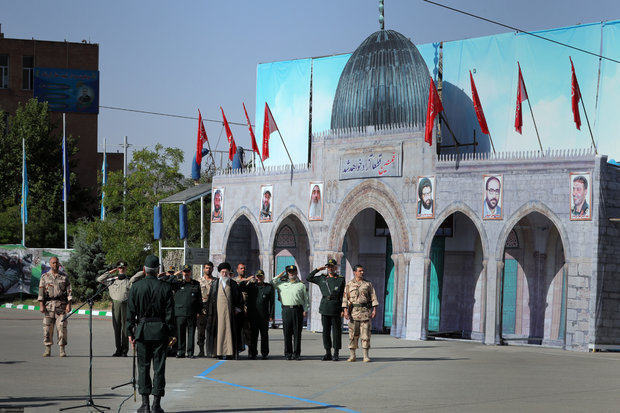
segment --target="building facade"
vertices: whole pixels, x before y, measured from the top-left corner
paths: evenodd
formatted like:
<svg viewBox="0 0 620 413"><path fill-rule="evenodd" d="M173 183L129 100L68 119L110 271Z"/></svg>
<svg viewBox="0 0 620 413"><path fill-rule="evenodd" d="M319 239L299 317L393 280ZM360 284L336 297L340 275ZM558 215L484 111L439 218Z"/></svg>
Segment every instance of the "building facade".
<svg viewBox="0 0 620 413"><path fill-rule="evenodd" d="M438 154L436 135L431 146L424 139L426 105L430 77L426 66L418 63L416 47L397 32L381 31L370 36L352 55L340 79L332 114L332 130L312 136L310 164L218 173L213 180L213 194L220 190L221 211L211 224L210 243L212 261L244 262L252 272L260 268L274 277L289 263L296 263L302 276L334 257L340 264L340 271L350 280L354 264L363 265L379 296L380 306L372 328L404 339L425 339L436 336L470 339L489 344L537 344L580 351L620 347L620 296L618 228L619 168L607 163L607 157L589 149L499 153ZM320 332L319 289L310 287L312 302L307 328Z"/></svg>

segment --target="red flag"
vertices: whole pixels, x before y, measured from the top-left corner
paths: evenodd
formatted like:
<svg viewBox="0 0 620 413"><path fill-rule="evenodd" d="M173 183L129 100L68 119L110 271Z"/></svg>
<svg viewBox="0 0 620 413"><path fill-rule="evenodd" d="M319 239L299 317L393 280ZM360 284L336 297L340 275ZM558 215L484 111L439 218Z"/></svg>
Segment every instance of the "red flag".
<svg viewBox="0 0 620 413"><path fill-rule="evenodd" d="M430 81L429 92L429 96L427 108L426 122L425 135L425 142L432 146L432 130L434 125L434 121L437 114L443 111L443 106L436 89L432 77L431 77Z"/></svg>
<svg viewBox="0 0 620 413"><path fill-rule="evenodd" d="M200 166L202 159L202 154L203 144L208 141L207 135L204 126L201 115L200 110L199 111L198 129L197 140L197 144L196 163Z"/></svg>
<svg viewBox="0 0 620 413"><path fill-rule="evenodd" d="M252 128L244 103L243 102L243 106L250 134L251 138L253 152L257 153L260 157L260 152L256 142L255 135Z"/></svg>
<svg viewBox="0 0 620 413"><path fill-rule="evenodd" d="M274 132L279 130L267 103L265 103L264 123L263 132L263 150L262 161L266 160L269 156L269 140L270 134Z"/></svg>
<svg viewBox="0 0 620 413"><path fill-rule="evenodd" d="M487 134L488 136L489 132L488 128L484 114L474 81L471 71L470 72L470 80L472 92L472 98L476 114L482 133Z"/></svg>
<svg viewBox="0 0 620 413"><path fill-rule="evenodd" d="M571 64L571 70L572 74L571 83L571 93L572 109L575 123L578 130L580 131L581 121L578 104L581 97L580 89L578 83L575 72L574 66L571 58L569 57Z"/></svg>
<svg viewBox="0 0 620 413"><path fill-rule="evenodd" d="M237 152L237 148L231 131L223 110L221 106L220 108L222 113L224 125L229 143L229 160L232 161L235 154Z"/></svg>
<svg viewBox="0 0 620 413"><path fill-rule="evenodd" d="M522 75L519 62L518 64L518 86L516 107L515 124L515 129L520 135L522 132L522 127L523 123L522 118L522 107L521 103L528 99L526 89Z"/></svg>

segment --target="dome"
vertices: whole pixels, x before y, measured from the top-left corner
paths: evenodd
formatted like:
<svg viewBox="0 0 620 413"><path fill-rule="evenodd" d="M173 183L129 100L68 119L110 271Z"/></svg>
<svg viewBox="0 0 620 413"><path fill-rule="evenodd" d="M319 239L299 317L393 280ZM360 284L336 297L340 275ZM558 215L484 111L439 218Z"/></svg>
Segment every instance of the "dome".
<svg viewBox="0 0 620 413"><path fill-rule="evenodd" d="M413 43L401 34L392 30L381 30L369 36L350 57L340 77L332 108L331 129L352 128L398 124L423 126L425 122L429 82L429 71L421 55Z"/></svg>

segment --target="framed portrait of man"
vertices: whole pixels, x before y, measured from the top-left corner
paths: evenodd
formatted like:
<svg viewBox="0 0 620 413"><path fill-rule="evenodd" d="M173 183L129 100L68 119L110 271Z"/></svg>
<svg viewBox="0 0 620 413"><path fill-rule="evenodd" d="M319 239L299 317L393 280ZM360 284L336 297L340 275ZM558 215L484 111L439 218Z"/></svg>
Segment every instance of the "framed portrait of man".
<svg viewBox="0 0 620 413"><path fill-rule="evenodd" d="M273 185L261 185L261 199L259 217L259 222L273 222Z"/></svg>
<svg viewBox="0 0 620 413"><path fill-rule="evenodd" d="M219 223L223 222L223 212L224 192L224 188L213 188L212 191L213 197L212 195L211 212L211 223Z"/></svg>
<svg viewBox="0 0 620 413"><path fill-rule="evenodd" d="M588 172L572 172L570 175L570 189L571 193L570 202L570 220L591 220L591 174Z"/></svg>
<svg viewBox="0 0 620 413"><path fill-rule="evenodd" d="M417 182L417 193L418 199L416 213L416 218L421 219L429 219L434 218L435 194L435 176L419 176Z"/></svg>
<svg viewBox="0 0 620 413"><path fill-rule="evenodd" d="M484 187L483 205L483 213L482 218L486 220L499 220L503 219L503 175L484 175L483 180Z"/></svg>
<svg viewBox="0 0 620 413"><path fill-rule="evenodd" d="M308 219L311 221L318 221L323 219L323 182L310 182L309 189L309 202Z"/></svg>

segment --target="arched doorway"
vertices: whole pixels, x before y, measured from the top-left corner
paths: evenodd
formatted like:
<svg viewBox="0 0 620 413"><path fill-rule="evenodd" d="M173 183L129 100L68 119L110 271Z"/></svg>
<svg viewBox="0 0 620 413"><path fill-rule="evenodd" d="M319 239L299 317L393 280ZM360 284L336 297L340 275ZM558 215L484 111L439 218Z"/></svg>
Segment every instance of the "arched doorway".
<svg viewBox="0 0 620 413"><path fill-rule="evenodd" d="M480 233L470 218L465 213L455 212L448 216L441 224L433 237L429 254L431 263L428 292L428 337L439 337L473 339L482 341L484 337L484 301L483 252Z"/></svg>
<svg viewBox="0 0 620 413"><path fill-rule="evenodd" d="M549 218L538 212L532 212L519 220L507 236L503 251L504 267L501 277L501 334L502 342L508 344L541 344L562 347L565 341L566 294L565 253L559 232Z"/></svg>
<svg viewBox="0 0 620 413"><path fill-rule="evenodd" d="M394 263L392 259L392 241L389 228L383 216L372 208L366 208L358 213L351 222L346 232L342 246L343 258L341 264L341 268L348 282L352 277L352 267L358 264L363 266L365 271L364 278L372 283L378 298L379 304L376 317L373 319L372 328L374 332L389 332L392 326L394 291Z"/></svg>
<svg viewBox="0 0 620 413"><path fill-rule="evenodd" d="M287 265L296 265L298 269L298 273L303 282L306 274L310 273L310 246L307 231L297 216L291 214L284 218L279 224L277 229L273 246L274 265L275 271L272 277L274 277L283 271ZM281 304L280 300L276 300L275 318L277 322L281 321Z"/></svg>
<svg viewBox="0 0 620 413"><path fill-rule="evenodd" d="M254 273L260 267L258 238L253 226L249 220L245 215L241 215L234 223L229 233L226 245L226 261L230 263L235 271L237 264L242 263L246 264L246 273Z"/></svg>

